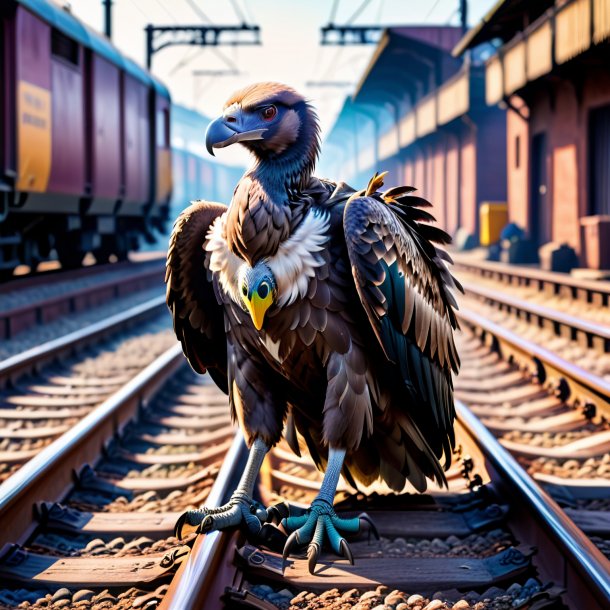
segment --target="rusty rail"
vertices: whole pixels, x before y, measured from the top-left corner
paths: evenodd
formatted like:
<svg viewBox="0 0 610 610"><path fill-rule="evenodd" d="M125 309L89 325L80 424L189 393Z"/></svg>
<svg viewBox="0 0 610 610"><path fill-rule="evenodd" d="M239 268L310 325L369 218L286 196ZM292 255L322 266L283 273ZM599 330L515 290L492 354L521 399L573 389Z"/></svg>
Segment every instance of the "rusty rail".
<svg viewBox="0 0 610 610"><path fill-rule="evenodd" d="M470 282L462 282L466 293L484 301L492 304L498 309L517 313L518 317L523 317L519 314L525 314L528 320L533 319L539 320L541 324L550 323L556 328L556 334L560 334L557 329L563 328L569 330L571 340L577 340L579 335L586 337L588 347L598 344L602 351L607 351L610 346L610 327L573 316L555 309L536 304L514 297L509 294L478 286Z"/></svg>
<svg viewBox="0 0 610 610"><path fill-rule="evenodd" d="M610 415L610 382L568 361L542 346L538 344L523 338L480 315L463 307L458 313L458 317L462 322L495 338L499 343L504 357L515 357L519 360L531 363L536 367L536 373L540 381L544 382L548 377L553 376L558 380L564 380L570 389L570 393L580 398L581 404L592 403L607 416Z"/></svg>
<svg viewBox="0 0 610 610"><path fill-rule="evenodd" d="M149 302L132 307L125 311L53 340L47 342L16 355L0 361L0 384L7 379L15 378L61 356L69 353L139 321L147 319L165 310L165 297L161 295Z"/></svg>
<svg viewBox="0 0 610 610"><path fill-rule="evenodd" d="M67 291L61 294L16 307L0 310L0 338L9 339L23 330L38 324L46 323L61 316L83 311L91 307L90 303L100 304L108 301L162 282L164 264L160 262L148 262L141 265L146 268L138 275L113 278L83 288ZM20 286L18 282L14 282L16 291ZM125 269L134 269L133 265ZM97 273L102 272L97 268ZM61 278L59 273L56 277ZM96 269L89 267L85 269Z"/></svg>
<svg viewBox="0 0 610 610"><path fill-rule="evenodd" d="M215 587L222 560L226 553L232 534L231 532L214 532L198 537L187 560L180 565L158 610L197 610L201 608L213 608L220 605L219 598L214 599L214 594L218 592ZM242 434L238 431L209 495L206 501L206 506L215 507L228 500L247 454L246 446Z"/></svg>
<svg viewBox="0 0 610 610"><path fill-rule="evenodd" d="M548 542L558 550L552 566L545 566L552 573L555 581L564 585L569 592L575 583L571 581L575 578L583 580L580 590L585 590L597 600L600 608L610 607L610 579L609 562L601 552L574 523L559 506L532 478L474 414L461 401L456 401L456 411L460 422L479 446L494 470L499 473L501 481L508 485L508 490L513 498L520 497L527 513L533 515L542 526L547 538L537 541L541 547ZM584 601L573 599L573 603L578 604Z"/></svg>
<svg viewBox="0 0 610 610"><path fill-rule="evenodd" d="M1 528L0 545L19 536L26 537L32 527L30 507L39 501L62 497L72 483L72 473L85 463L97 459L105 443L135 415L137 411L177 369L185 364L181 347L178 343L157 358L135 377L76 424L71 429L42 450L13 475L0 485L0 519L3 523L10 524L10 528Z"/></svg>
<svg viewBox="0 0 610 610"><path fill-rule="evenodd" d="M454 261L456 270L464 269L482 276L504 281L508 284L523 286L533 286L540 290L544 290L551 294L559 295L576 300L595 303L600 306L607 306L610 301L610 282L578 278L562 273L545 271L537 268L474 259L468 255L452 252L451 255Z"/></svg>

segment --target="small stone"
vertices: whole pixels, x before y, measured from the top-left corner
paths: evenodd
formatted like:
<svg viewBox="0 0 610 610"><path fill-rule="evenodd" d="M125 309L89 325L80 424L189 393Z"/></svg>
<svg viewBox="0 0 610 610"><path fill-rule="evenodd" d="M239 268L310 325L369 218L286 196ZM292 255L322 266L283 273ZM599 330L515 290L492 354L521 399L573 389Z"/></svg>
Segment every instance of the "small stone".
<svg viewBox="0 0 610 610"><path fill-rule="evenodd" d="M447 553L450 549L449 545L437 538L434 538L431 544L431 550L438 554Z"/></svg>
<svg viewBox="0 0 610 610"><path fill-rule="evenodd" d="M471 607L469 603L466 600L462 599L457 602L452 606L452 610L469 610Z"/></svg>
<svg viewBox="0 0 610 610"><path fill-rule="evenodd" d="M385 597L384 602L387 605L396 605L402 602L406 602L406 597L398 591L394 591Z"/></svg>
<svg viewBox="0 0 610 610"><path fill-rule="evenodd" d="M529 578L525 583L524 588L525 588L532 591L537 591L540 589L540 585L537 580L533 579L534 578Z"/></svg>
<svg viewBox="0 0 610 610"><path fill-rule="evenodd" d="M53 603L52 607L55 609L58 609L66 607L70 605L71 601L68 599L62 599Z"/></svg>
<svg viewBox="0 0 610 610"><path fill-rule="evenodd" d="M409 610L409 607L407 603L401 603L397 605L395 610Z"/></svg>
<svg viewBox="0 0 610 610"><path fill-rule="evenodd" d="M506 593L514 597L520 593L522 588L518 583L514 583L507 589Z"/></svg>
<svg viewBox="0 0 610 610"><path fill-rule="evenodd" d="M102 540L98 538L90 541L85 547L85 551L90 552L91 552L95 549L101 548L105 548L107 546L106 545L103 540Z"/></svg>
<svg viewBox="0 0 610 610"><path fill-rule="evenodd" d="M407 604L411 606L415 605L417 603L423 602L424 600L423 596L419 595L420 594L415 594L410 596L407 600Z"/></svg>
<svg viewBox="0 0 610 610"><path fill-rule="evenodd" d="M61 600L69 600L72 598L72 594L69 589L64 587L59 589L52 595L51 602L54 603Z"/></svg>
<svg viewBox="0 0 610 610"><path fill-rule="evenodd" d="M308 591L301 591L299 594L291 599L291 604L295 605L302 601L304 601L306 597L309 593Z"/></svg>
<svg viewBox="0 0 610 610"><path fill-rule="evenodd" d="M84 589L78 591L74 594L72 598L72 602L75 603L85 600L90 601L95 594L93 591Z"/></svg>
<svg viewBox="0 0 610 610"><path fill-rule="evenodd" d="M385 595L389 589L390 588L384 585L378 585L376 589L376 593L379 595Z"/></svg>
<svg viewBox="0 0 610 610"><path fill-rule="evenodd" d="M392 610L392 607L385 604L380 604L382 605L378 605L371 609L374 610Z"/></svg>
<svg viewBox="0 0 610 610"><path fill-rule="evenodd" d="M369 592L365 592L360 598L360 601L366 601L374 598L378 598L379 594L375 591L367 591Z"/></svg>
<svg viewBox="0 0 610 610"><path fill-rule="evenodd" d="M437 599L436 600L432 600L430 603L425 606L423 610L437 610L441 608L444 604L445 603L441 600Z"/></svg>

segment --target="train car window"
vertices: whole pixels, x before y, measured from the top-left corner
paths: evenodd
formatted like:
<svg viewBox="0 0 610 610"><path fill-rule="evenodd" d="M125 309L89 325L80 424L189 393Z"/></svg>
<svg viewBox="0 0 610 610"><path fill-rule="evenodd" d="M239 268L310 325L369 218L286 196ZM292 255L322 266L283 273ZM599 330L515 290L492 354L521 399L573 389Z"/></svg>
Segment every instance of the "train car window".
<svg viewBox="0 0 610 610"><path fill-rule="evenodd" d="M168 108L157 110L156 133L157 147L162 148L169 148L169 110Z"/></svg>
<svg viewBox="0 0 610 610"><path fill-rule="evenodd" d="M62 58L64 60L76 66L79 66L79 59L78 44L73 40L56 30L53 29L51 39L51 51L53 56Z"/></svg>

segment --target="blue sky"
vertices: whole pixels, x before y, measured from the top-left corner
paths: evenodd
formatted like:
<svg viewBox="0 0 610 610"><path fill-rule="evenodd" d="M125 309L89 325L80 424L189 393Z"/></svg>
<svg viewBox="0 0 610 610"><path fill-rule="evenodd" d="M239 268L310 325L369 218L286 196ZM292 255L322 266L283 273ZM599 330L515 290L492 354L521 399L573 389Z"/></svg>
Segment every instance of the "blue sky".
<svg viewBox="0 0 610 610"><path fill-rule="evenodd" d="M144 27L148 22L157 25L202 24L201 12L212 22L218 24L236 24L240 22L238 14L261 27L263 44L259 47L220 47L216 48L170 47L154 57L153 72L167 84L175 101L213 117L220 113L223 102L233 90L252 82L264 80L275 80L288 83L306 94L317 107L323 130L331 126L346 94L350 93L350 87L308 87L307 82L328 80L355 83L366 66L373 51L374 46L321 47L319 30L328 20L335 0L134 0L113 0L113 41L122 51L140 63L145 63ZM354 24L404 25L409 24L458 24L458 0L369 0L338 0L335 22L341 24L349 20L360 7L365 7L353 20ZM102 0L69 0L74 14L98 30L103 30ZM469 0L469 23L476 23L496 0ZM239 70L239 75L216 77L192 75L194 71L227 69L231 65Z"/></svg>

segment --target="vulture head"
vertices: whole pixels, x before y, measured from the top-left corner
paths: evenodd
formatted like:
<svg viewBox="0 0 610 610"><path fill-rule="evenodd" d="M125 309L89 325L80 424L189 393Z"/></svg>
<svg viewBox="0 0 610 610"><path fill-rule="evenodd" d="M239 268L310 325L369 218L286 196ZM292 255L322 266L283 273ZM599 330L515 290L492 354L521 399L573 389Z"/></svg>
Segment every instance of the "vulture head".
<svg viewBox="0 0 610 610"><path fill-rule="evenodd" d="M265 315L270 306L275 302L277 295L277 288L275 278L271 270L265 263L261 261L253 267L243 265L240 269L238 276L238 285L244 307L250 314L254 325L257 330L261 330L263 325Z"/></svg>
<svg viewBox="0 0 610 610"><path fill-rule="evenodd" d="M311 105L298 93L290 87L279 83L265 82L248 86L234 93L225 104L223 114L208 125L206 136L206 146L209 153L214 155L214 148L223 148L235 143L240 143L250 150L259 162L275 164L288 177L308 178L311 174L319 151L319 130L317 116Z"/></svg>

